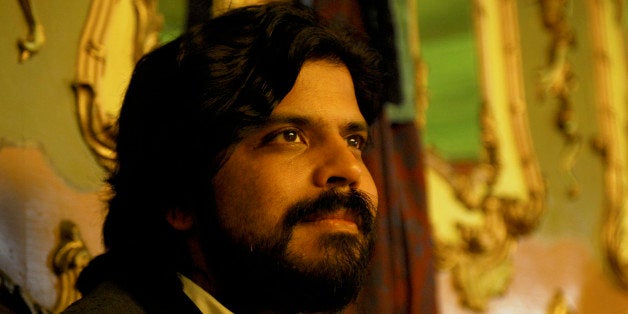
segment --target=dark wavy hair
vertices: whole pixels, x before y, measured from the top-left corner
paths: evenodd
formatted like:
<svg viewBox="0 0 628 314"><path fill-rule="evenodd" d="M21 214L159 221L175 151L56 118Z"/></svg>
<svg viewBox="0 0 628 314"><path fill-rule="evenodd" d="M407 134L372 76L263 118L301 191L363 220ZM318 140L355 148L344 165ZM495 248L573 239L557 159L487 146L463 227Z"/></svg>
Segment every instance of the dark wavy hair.
<svg viewBox="0 0 628 314"><path fill-rule="evenodd" d="M137 277L140 269L152 278L157 273L174 273L177 256L183 254L175 232L166 221L166 212L174 208L194 214L199 210L208 210L199 195L211 194L211 179L229 154L229 148L243 137L249 127L263 122L291 89L304 62L308 60L326 60L345 65L351 73L360 110L367 122L372 123L380 111L379 57L356 34L325 24L309 9L300 5L275 3L238 9L199 25L175 40L144 56L137 64L124 99L117 127L117 167L108 180L113 192L103 230L106 255L98 260L108 259L110 267L109 276L126 269ZM84 288L90 286L83 280Z"/></svg>

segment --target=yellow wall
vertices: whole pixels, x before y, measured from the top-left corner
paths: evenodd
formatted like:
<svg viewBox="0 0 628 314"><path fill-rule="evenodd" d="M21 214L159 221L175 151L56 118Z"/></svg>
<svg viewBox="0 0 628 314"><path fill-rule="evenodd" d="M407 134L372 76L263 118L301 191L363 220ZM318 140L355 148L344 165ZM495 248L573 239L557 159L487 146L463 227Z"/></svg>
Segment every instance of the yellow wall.
<svg viewBox="0 0 628 314"><path fill-rule="evenodd" d="M82 140L75 121L75 103L72 85L75 75L77 46L89 6L89 1L33 1L34 12L43 25L46 39L41 51L23 63L18 62L17 40L27 36L27 25L18 1L2 0L3 9L0 16L3 22L0 39L0 64L2 71L0 78L0 109L0 135L4 145L25 146L39 146L64 181L76 188L85 191L93 190L99 186L102 173Z"/></svg>

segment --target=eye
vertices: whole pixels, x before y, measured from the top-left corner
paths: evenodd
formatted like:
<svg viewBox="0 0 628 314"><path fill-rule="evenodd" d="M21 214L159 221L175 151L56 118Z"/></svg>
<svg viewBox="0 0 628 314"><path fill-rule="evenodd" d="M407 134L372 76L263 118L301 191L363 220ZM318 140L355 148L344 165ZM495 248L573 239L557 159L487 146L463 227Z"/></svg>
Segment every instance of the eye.
<svg viewBox="0 0 628 314"><path fill-rule="evenodd" d="M285 129L277 132L274 132L265 137L266 138L262 141L267 144L274 143L291 143L289 144L296 143L303 143L304 139L299 129Z"/></svg>
<svg viewBox="0 0 628 314"><path fill-rule="evenodd" d="M352 135L346 138L346 139L348 146L355 148L361 151L365 148L366 142L366 138L361 135Z"/></svg>
<svg viewBox="0 0 628 314"><path fill-rule="evenodd" d="M302 142L302 139L297 130L283 130L277 137L286 142L295 143Z"/></svg>

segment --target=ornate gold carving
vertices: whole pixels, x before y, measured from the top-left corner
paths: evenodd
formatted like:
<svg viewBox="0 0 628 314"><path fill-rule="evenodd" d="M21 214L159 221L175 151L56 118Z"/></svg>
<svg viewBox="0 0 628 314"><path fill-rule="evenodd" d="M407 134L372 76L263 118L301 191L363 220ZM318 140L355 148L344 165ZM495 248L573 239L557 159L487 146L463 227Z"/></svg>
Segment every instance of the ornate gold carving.
<svg viewBox="0 0 628 314"><path fill-rule="evenodd" d="M614 0L615 10L617 22L620 24L622 23L623 16L624 10L625 0Z"/></svg>
<svg viewBox="0 0 628 314"><path fill-rule="evenodd" d="M575 314L576 312L569 304L566 298L562 289L558 289L552 298L548 305L547 312L549 314Z"/></svg>
<svg viewBox="0 0 628 314"><path fill-rule="evenodd" d="M628 290L628 223L626 219L628 212L628 138L627 134L628 116L626 101L628 97L626 78L627 77L625 47L621 30L621 20L617 20L612 13L621 8L609 1L588 0L588 4L594 51L594 66L595 100L597 109L599 133L597 138L594 142L594 147L599 153L604 163L605 220L603 227L602 241L610 268L621 286ZM610 50L612 41L619 48L615 51Z"/></svg>
<svg viewBox="0 0 628 314"><path fill-rule="evenodd" d="M427 165L445 180L454 193L456 200L470 212L479 214L482 223L457 223L461 242L448 243L436 238L437 263L440 269L450 269L462 304L474 310L483 311L491 298L503 294L510 282L512 274L512 254L516 248L518 238L527 234L535 228L544 211L545 188L535 156L528 128L525 98L522 75L518 31L518 22L515 0L494 1L476 0L474 14L479 48L483 102L480 121L482 134L483 156L480 162L469 169L461 171L432 152L428 152ZM499 188L499 183L506 175L506 169L519 169L525 187L521 194L505 192ZM511 144L519 161L506 158L505 151ZM506 90L505 99L500 99L489 91ZM502 71L491 68L498 62L504 62ZM506 128L512 131L511 137L505 137L502 133ZM497 42L502 45L490 47Z"/></svg>
<svg viewBox="0 0 628 314"><path fill-rule="evenodd" d="M417 127L421 129L425 127L426 121L426 114L429 104L427 88L427 81L428 69L421 56L420 51L419 29L417 0L411 0L407 2L406 18L408 28L408 42L410 53L414 66L415 90L416 93L415 104L417 111L415 121Z"/></svg>
<svg viewBox="0 0 628 314"><path fill-rule="evenodd" d="M60 223L60 242L53 253L52 262L53 269L59 280L57 301L53 313L60 313L72 303L81 297L80 293L75 286L79 274L92 258L83 241L79 230L75 223L65 220Z"/></svg>
<svg viewBox="0 0 628 314"><path fill-rule="evenodd" d="M18 45L20 52L18 61L23 62L29 59L34 54L39 51L45 42L45 38L43 26L38 21L36 17L30 0L19 0L20 5L24 14L28 28L28 35L23 39L18 39Z"/></svg>
<svg viewBox="0 0 628 314"><path fill-rule="evenodd" d="M569 185L567 195L572 198L579 197L581 187L573 172L574 167L581 150L582 140L576 120L576 115L571 98L571 92L573 88L575 77L568 56L575 43L575 35L568 22L567 13L570 0L541 0L539 2L544 26L551 36L551 40L547 65L540 77L539 95L543 98L549 95L558 101L558 108L556 112L556 125L565 143L561 158L560 166Z"/></svg>
<svg viewBox="0 0 628 314"><path fill-rule="evenodd" d="M436 251L438 266L444 269L450 269L452 274L454 286L459 293L459 298L462 305L477 311L485 311L489 300L493 297L502 295L510 283L512 271L511 255L516 247L516 241L514 237L508 235L508 226L504 219L499 198L491 197L486 200L486 205L481 210L485 218L485 223L481 226L468 226L459 224L458 228L462 236L462 245L453 245L437 241Z"/></svg>
<svg viewBox="0 0 628 314"><path fill-rule="evenodd" d="M84 139L103 167L110 171L114 168L115 154L115 145L113 140L115 132L115 114L104 111L101 96L103 92L100 83L105 71L108 57L106 53L107 38L115 7L120 4L120 0L93 0L84 30L79 45L79 50L77 64L77 76L74 85L79 124ZM134 48L132 58L133 63L158 43L158 36L162 23L162 18L157 12L157 0L135 0L131 2L135 10L136 24L136 31L133 42L128 44ZM118 109L120 104L114 104Z"/></svg>

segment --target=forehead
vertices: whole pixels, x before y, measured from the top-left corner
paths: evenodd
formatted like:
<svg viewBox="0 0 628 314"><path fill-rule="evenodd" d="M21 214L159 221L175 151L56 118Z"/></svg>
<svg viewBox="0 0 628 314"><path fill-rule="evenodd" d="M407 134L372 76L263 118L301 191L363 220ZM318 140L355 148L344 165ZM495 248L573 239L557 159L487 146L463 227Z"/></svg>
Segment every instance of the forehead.
<svg viewBox="0 0 628 314"><path fill-rule="evenodd" d="M271 117L287 115L302 115L317 119L335 119L364 121L357 102L352 77L347 67L340 63L335 63L326 60L306 61L301 69L294 85L290 91L271 113Z"/></svg>

